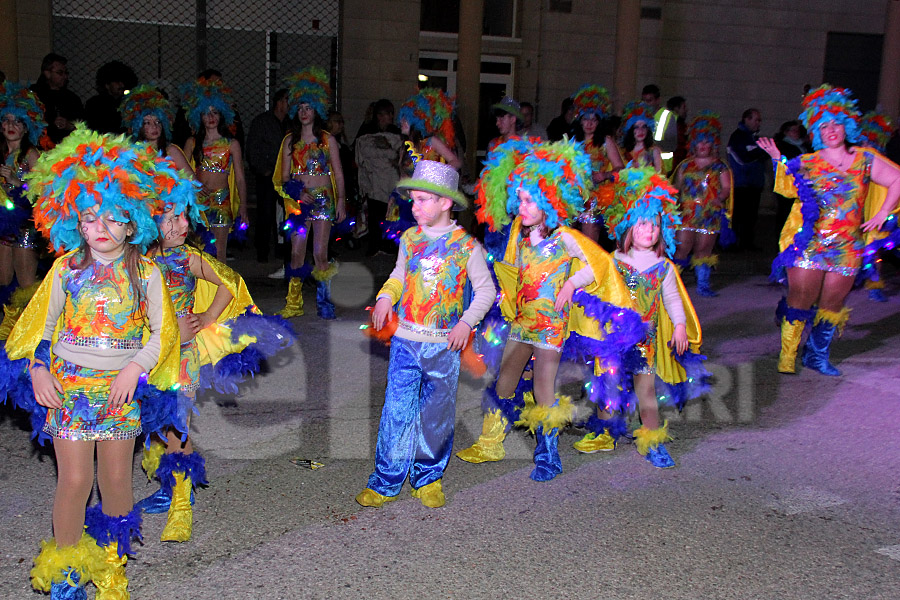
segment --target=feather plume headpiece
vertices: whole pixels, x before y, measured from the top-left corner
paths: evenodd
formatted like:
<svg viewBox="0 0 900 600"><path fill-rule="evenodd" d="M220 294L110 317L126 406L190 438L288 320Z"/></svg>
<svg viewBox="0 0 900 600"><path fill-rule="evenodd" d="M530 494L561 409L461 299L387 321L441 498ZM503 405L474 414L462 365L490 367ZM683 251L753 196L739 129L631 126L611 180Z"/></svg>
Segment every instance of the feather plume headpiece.
<svg viewBox="0 0 900 600"><path fill-rule="evenodd" d="M604 219L611 239L623 239L630 228L642 220L659 221L660 231L668 255L673 257L676 243L675 238L676 227L682 222L678 213L678 192L665 177L661 176L651 167L621 169L615 176L615 201L608 204L604 212Z"/></svg>
<svg viewBox="0 0 900 600"><path fill-rule="evenodd" d="M156 117L160 122L167 140L171 140L171 127L174 120L174 114L170 103L159 90L151 85L142 85L137 87L124 97L119 109L122 116L123 123L127 126L133 138L138 140L143 124L143 119L147 116Z"/></svg>
<svg viewBox="0 0 900 600"><path fill-rule="evenodd" d="M202 126L202 115L211 109L215 109L219 114L225 125L231 126L235 118L233 91L220 80L215 80L200 78L194 82L181 87L179 91L188 121L193 131L198 132Z"/></svg>
<svg viewBox="0 0 900 600"><path fill-rule="evenodd" d="M689 123L687 135L690 142L690 151L693 155L697 143L704 141L709 142L713 147L713 153L717 150L720 145L721 125L719 115L711 111L705 110L699 112L695 118Z"/></svg>
<svg viewBox="0 0 900 600"><path fill-rule="evenodd" d="M301 104L307 104L313 108L320 118L324 120L328 118L328 107L330 106L332 93L327 72L323 69L315 66L311 66L292 75L286 79L288 90L289 118L293 119L296 115Z"/></svg>
<svg viewBox="0 0 900 600"><path fill-rule="evenodd" d="M844 126L846 142L858 143L860 135L860 115L856 100L849 89L832 87L828 84L824 84L810 92L802 99L803 111L798 117L811 135L813 148L819 150L825 147L819 129L822 124L829 122L836 122Z"/></svg>
<svg viewBox="0 0 900 600"><path fill-rule="evenodd" d="M400 108L397 117L398 122L405 120L409 123L411 132L417 130L423 137L438 136L451 150L455 145L455 131L453 121L453 117L455 110L455 99L447 95L443 90L436 88L424 88L415 95L406 100Z"/></svg>
<svg viewBox="0 0 900 600"><path fill-rule="evenodd" d="M0 83L0 119L11 114L25 125L27 136L32 145L41 148L48 148L52 145L46 134L47 125L44 119L44 106L35 94L24 86L10 81Z"/></svg>
<svg viewBox="0 0 900 600"><path fill-rule="evenodd" d="M599 120L607 118L611 115L612 107L612 103L608 91L603 87L595 85L584 85L577 91L573 97L573 101L576 112L575 119L580 119L584 116L592 114L597 116Z"/></svg>

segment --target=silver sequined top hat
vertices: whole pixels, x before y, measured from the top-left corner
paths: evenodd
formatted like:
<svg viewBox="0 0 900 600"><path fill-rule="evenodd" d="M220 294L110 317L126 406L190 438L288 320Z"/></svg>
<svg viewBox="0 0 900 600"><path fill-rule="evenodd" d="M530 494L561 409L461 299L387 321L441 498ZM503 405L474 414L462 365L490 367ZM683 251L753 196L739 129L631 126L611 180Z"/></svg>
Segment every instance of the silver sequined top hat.
<svg viewBox="0 0 900 600"><path fill-rule="evenodd" d="M397 184L397 188L404 191L415 190L420 190L429 192L452 199L456 204L463 208L468 207L468 201L458 188L459 174L452 166L441 162L425 160L417 160L412 178L401 179Z"/></svg>
<svg viewBox="0 0 900 600"><path fill-rule="evenodd" d="M504 96L501 101L491 106L492 111L498 110L506 112L515 116L520 121L524 121L524 117L521 111L521 104L510 96Z"/></svg>

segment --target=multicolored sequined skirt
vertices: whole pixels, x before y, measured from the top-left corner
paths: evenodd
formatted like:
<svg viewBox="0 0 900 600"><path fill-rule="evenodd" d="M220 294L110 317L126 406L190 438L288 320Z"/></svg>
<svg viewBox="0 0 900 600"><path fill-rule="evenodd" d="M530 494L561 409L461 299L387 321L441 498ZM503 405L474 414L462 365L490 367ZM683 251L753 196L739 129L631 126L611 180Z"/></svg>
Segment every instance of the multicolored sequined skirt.
<svg viewBox="0 0 900 600"><path fill-rule="evenodd" d="M844 276L855 276L862 264L862 256L865 245L861 237L855 239L839 235L824 235L825 232L816 231L809 243L802 253L794 262L793 266L805 269L835 272Z"/></svg>
<svg viewBox="0 0 900 600"><path fill-rule="evenodd" d="M204 215L208 223L209 227L230 227L234 220L229 189L223 188L202 196L200 196L200 201L206 208Z"/></svg>
<svg viewBox="0 0 900 600"><path fill-rule="evenodd" d="M199 350L196 339L191 339L190 341L182 343L180 347L180 355L181 361L179 377L179 382L180 386L179 391L183 393L194 393L199 387L199 381L200 359Z"/></svg>
<svg viewBox="0 0 900 600"><path fill-rule="evenodd" d="M108 406L109 388L119 371L91 369L74 364L54 356L52 360L52 372L62 385L64 392L63 406L59 409L49 409L43 431L55 438L85 441L100 441L133 439L142 433L140 404L135 398L112 411Z"/></svg>
<svg viewBox="0 0 900 600"><path fill-rule="evenodd" d="M335 203L333 197L333 193L330 185L325 186L308 188L304 191L314 199L306 207L308 220L334 220L335 216Z"/></svg>

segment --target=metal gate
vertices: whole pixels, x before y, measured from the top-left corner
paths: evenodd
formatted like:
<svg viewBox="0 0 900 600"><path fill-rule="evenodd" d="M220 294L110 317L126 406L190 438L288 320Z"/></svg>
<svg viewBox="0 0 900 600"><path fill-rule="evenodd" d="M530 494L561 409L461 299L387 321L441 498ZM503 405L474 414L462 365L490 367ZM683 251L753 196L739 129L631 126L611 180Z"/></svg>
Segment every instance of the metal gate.
<svg viewBox="0 0 900 600"><path fill-rule="evenodd" d="M224 81L234 90L238 108L247 124L257 114L268 109L270 96L281 86L284 78L299 69L313 64L330 71L333 87L337 93L337 67L340 0L75 0L52 0L53 51L68 57L69 87L84 100L96 94L95 73L100 66L112 60L122 61L134 70L140 82L154 82L175 101L179 86L195 79L202 70L212 68L222 71Z"/></svg>

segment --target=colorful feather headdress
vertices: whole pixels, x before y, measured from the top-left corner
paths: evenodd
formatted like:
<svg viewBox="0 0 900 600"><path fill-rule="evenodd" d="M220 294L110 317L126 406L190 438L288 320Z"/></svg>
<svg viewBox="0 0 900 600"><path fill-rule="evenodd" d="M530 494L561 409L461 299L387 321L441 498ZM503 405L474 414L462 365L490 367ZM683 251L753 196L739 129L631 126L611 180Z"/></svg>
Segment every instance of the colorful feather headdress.
<svg viewBox="0 0 900 600"><path fill-rule="evenodd" d="M803 111L798 117L811 135L813 148L819 150L825 147L818 128L824 123L834 121L844 126L846 142L855 143L859 141L860 131L860 115L857 105L857 100L852 97L852 92L845 88L835 88L828 84L824 84L810 92L802 99Z"/></svg>
<svg viewBox="0 0 900 600"><path fill-rule="evenodd" d="M721 123L719 115L711 111L705 110L699 112L697 116L690 122L687 133L690 144L690 151L694 154L696 143L703 141L712 143L714 153L720 145Z"/></svg>
<svg viewBox="0 0 900 600"><path fill-rule="evenodd" d="M599 120L607 118L611 115L612 103L608 91L603 87L595 85L584 85L577 91L573 97L574 107L576 111L576 120L591 114L596 115Z"/></svg>
<svg viewBox="0 0 900 600"><path fill-rule="evenodd" d="M285 80L288 90L289 118L293 119L296 115L301 104L308 104L325 121L328 117L328 106L330 106L332 93L327 72L319 67L311 66L292 75Z"/></svg>
<svg viewBox="0 0 900 600"><path fill-rule="evenodd" d="M52 145L46 134L47 125L44 119L44 107L36 95L24 86L8 81L0 84L0 119L6 115L11 114L24 123L29 140L33 146L47 148Z"/></svg>
<svg viewBox="0 0 900 600"><path fill-rule="evenodd" d="M123 120L134 139L138 139L143 125L143 119L147 116L156 117L160 122L167 140L171 140L171 126L174 121L174 114L170 103L159 90L151 85L139 85L123 98L119 109Z"/></svg>
<svg viewBox="0 0 900 600"><path fill-rule="evenodd" d="M201 78L194 82L181 87L179 91L189 124L194 132L199 131L202 126L202 115L212 108L218 112L225 125L229 126L233 124L235 117L233 91L220 80L213 80Z"/></svg>
<svg viewBox="0 0 900 600"><path fill-rule="evenodd" d="M569 222L582 211L591 189L591 168L590 159L581 143L567 140L556 142L533 143L528 140L514 139L497 146L488 158L476 188L478 209L475 214L479 221L485 223L494 231L498 231L518 213L519 205L518 191L526 191L544 213L546 226L552 229Z"/></svg>
<svg viewBox="0 0 900 600"><path fill-rule="evenodd" d="M453 123L453 115L455 111L455 100L439 88L423 88L419 93L406 100L400 108L397 115L398 122L405 120L409 123L411 131L418 131L423 137L438 136L451 150L455 145L455 131Z"/></svg>
<svg viewBox="0 0 900 600"><path fill-rule="evenodd" d="M655 221L659 217L661 235L665 244L667 254L673 257L676 243L675 238L676 227L682 222L678 213L678 192L665 177L661 176L651 167L621 169L615 176L615 201L607 205L604 214L604 219L611 239L623 239L629 229L641 220Z"/></svg>
<svg viewBox="0 0 900 600"><path fill-rule="evenodd" d="M884 114L873 111L863 114L860 125L860 135L867 141L869 146L883 153L893 131L893 122L891 118Z"/></svg>
<svg viewBox="0 0 900 600"><path fill-rule="evenodd" d="M79 214L99 204L97 215L109 214L115 221L135 223L135 230L131 243L144 249L159 236L152 214L162 212L166 204L186 206L197 193L197 183L177 174L171 161L161 158L149 146L134 144L122 136L100 135L80 125L52 150L42 154L34 168L25 178L29 186L27 194L33 205L35 226L51 241L55 251L61 253L81 247L82 238L79 228Z"/></svg>
<svg viewBox="0 0 900 600"><path fill-rule="evenodd" d="M655 120L652 107L646 103L633 101L628 103L624 108L623 112L621 130L621 137L624 138L628 131L634 127L638 122L642 122L646 123L651 136L655 128Z"/></svg>

